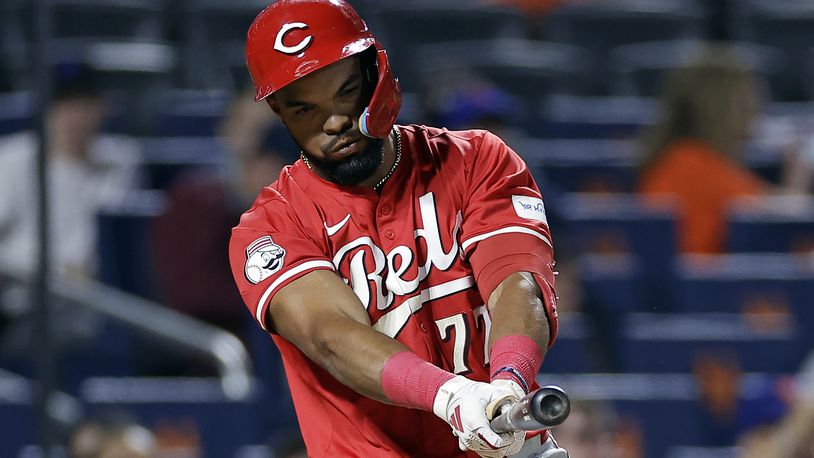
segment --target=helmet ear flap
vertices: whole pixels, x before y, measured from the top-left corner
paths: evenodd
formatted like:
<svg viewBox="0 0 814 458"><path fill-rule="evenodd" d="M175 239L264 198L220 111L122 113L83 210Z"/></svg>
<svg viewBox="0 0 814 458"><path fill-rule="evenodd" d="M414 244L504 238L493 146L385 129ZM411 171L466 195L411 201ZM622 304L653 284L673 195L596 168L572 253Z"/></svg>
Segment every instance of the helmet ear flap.
<svg viewBox="0 0 814 458"><path fill-rule="evenodd" d="M371 47L359 54L362 71L365 82L372 91L377 86L378 80L377 51L375 47L371 45Z"/></svg>
<svg viewBox="0 0 814 458"><path fill-rule="evenodd" d="M384 138L390 133L399 111L402 99L398 80L392 75L385 50L377 47L375 55L376 68L376 85L368 107L363 111L359 121L360 130L366 136L373 138Z"/></svg>

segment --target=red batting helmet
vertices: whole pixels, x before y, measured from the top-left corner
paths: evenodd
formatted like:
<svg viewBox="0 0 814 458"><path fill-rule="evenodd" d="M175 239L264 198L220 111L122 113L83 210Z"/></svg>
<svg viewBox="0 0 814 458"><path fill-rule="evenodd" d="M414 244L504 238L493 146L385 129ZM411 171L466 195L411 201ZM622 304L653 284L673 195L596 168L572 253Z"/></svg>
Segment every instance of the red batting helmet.
<svg viewBox="0 0 814 458"><path fill-rule="evenodd" d="M370 137L382 138L388 135L394 123L401 105L401 95L397 79L391 73L386 53L355 10L343 0L278 0L261 12L254 21L248 33L246 51L247 65L256 89L256 100L260 101L299 78L347 57L360 53L374 46L377 56L378 81L370 102L361 115L359 124L361 132Z"/></svg>

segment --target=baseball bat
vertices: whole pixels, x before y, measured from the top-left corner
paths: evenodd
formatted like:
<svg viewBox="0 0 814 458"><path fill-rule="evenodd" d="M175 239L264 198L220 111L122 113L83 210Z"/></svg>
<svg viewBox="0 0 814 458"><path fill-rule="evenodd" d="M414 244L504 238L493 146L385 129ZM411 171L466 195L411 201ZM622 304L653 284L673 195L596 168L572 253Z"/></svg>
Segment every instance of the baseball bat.
<svg viewBox="0 0 814 458"><path fill-rule="evenodd" d="M522 430L531 431L543 429L561 424L568 416L570 412L570 401L567 395L560 387L552 385L543 387L528 394L512 404L506 404L500 407L500 415L494 418L490 424L492 429L499 433Z"/></svg>

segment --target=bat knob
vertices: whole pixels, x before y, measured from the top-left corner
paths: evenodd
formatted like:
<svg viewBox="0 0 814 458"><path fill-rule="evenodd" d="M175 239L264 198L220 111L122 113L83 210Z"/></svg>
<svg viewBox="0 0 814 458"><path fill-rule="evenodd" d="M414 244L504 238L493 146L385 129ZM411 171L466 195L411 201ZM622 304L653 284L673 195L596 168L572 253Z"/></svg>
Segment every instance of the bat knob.
<svg viewBox="0 0 814 458"><path fill-rule="evenodd" d="M547 386L540 389L535 393L534 398L530 404L532 409L537 411L532 413L534 417L545 420L542 422L549 426L555 426L561 424L568 416L570 412L570 403L569 399L562 389L556 386Z"/></svg>

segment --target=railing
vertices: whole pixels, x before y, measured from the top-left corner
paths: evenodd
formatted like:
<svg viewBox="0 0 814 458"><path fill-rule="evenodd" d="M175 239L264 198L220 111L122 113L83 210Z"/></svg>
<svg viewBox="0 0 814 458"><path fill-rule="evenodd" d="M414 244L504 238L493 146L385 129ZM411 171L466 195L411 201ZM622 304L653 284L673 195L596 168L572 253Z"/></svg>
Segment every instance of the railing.
<svg viewBox="0 0 814 458"><path fill-rule="evenodd" d="M250 396L252 388L253 371L247 350L237 337L230 333L148 300L116 289L93 280L74 281L54 278L51 284L51 291L54 296L73 304L87 308L131 327L148 337L158 339L212 359L217 365L221 386L225 396L234 401L245 400ZM27 284L26 276L0 265L0 275L18 283Z"/></svg>

